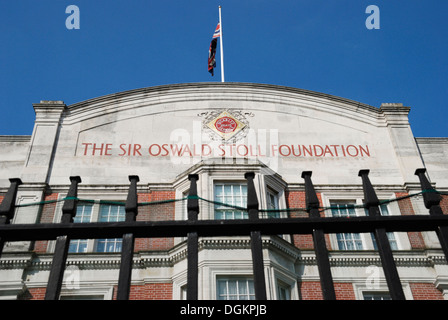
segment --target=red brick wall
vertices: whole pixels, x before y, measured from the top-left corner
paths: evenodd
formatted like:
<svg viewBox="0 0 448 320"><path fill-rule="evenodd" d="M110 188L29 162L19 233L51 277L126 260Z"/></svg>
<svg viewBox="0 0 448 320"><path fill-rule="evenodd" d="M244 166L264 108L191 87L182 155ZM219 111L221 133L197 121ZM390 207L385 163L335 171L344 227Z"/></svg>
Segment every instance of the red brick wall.
<svg viewBox="0 0 448 320"><path fill-rule="evenodd" d="M175 220L175 202L170 202L170 203L150 205L145 205L139 206L137 218L137 221L152 221ZM174 238L138 238L135 242L134 252L152 250L168 250L174 246ZM175 199L175 191L169 190L164 191L152 191L149 193L142 193L138 194L138 203L172 200Z"/></svg>
<svg viewBox="0 0 448 320"><path fill-rule="evenodd" d="M411 246L414 249L422 249L426 247L422 236L421 232L408 232L408 235ZM399 200L398 203L400 210L401 214L404 215L415 215L411 200L410 198L404 198L406 199ZM395 193L395 194L397 198L408 196L408 193L397 193L399 192Z"/></svg>
<svg viewBox="0 0 448 320"><path fill-rule="evenodd" d="M356 300L355 294L354 292L353 285L350 283L334 283L336 298L338 300Z"/></svg>
<svg viewBox="0 0 448 320"><path fill-rule="evenodd" d="M323 300L323 297L320 282L316 281L308 281L306 282L299 282L298 285L300 299L305 300Z"/></svg>
<svg viewBox="0 0 448 320"><path fill-rule="evenodd" d="M442 293L442 292L437 289L433 284L427 283L410 283L410 286L414 300L444 300Z"/></svg>
<svg viewBox="0 0 448 320"><path fill-rule="evenodd" d="M444 214L448 214L448 195L442 195L442 199L440 203L441 208Z"/></svg>
<svg viewBox="0 0 448 320"><path fill-rule="evenodd" d="M173 289L171 283L149 283L151 284L139 285L135 285L131 286L129 300L173 300ZM20 300L44 300L45 296L46 288L29 288L26 293L19 297ZM115 287L114 290L113 300L116 300L117 292L117 287Z"/></svg>
<svg viewBox="0 0 448 320"><path fill-rule="evenodd" d="M20 298L19 296L19 300L44 300L46 291L46 288L29 288Z"/></svg>
<svg viewBox="0 0 448 320"><path fill-rule="evenodd" d="M301 191L288 191L286 194L286 204L289 209L302 208L306 208L305 199L305 192ZM295 246L301 249L313 249L313 241L311 235L293 235L293 242ZM301 211L290 211L290 218L304 218L308 217L308 213Z"/></svg>
<svg viewBox="0 0 448 320"><path fill-rule="evenodd" d="M132 285L130 289L129 300L172 300L173 296L172 291L173 293L172 283L149 283L151 284L139 285ZM116 300L117 290L114 290L114 295L113 299Z"/></svg>
<svg viewBox="0 0 448 320"><path fill-rule="evenodd" d="M56 202L52 202L54 203L44 204L43 206L40 218L40 223L53 223L54 219L56 204ZM45 253L47 250L48 242L47 240L43 240L41 241L36 241L34 245L34 251L38 253ZM53 193L48 195L44 196L44 201L58 200L58 193Z"/></svg>
<svg viewBox="0 0 448 320"><path fill-rule="evenodd" d="M306 208L305 193L304 191L287 191L285 194L287 208L291 209L298 208ZM314 249L313 240L312 235L293 235L293 242L295 246L303 250L308 249ZM293 218L306 218L310 215L305 211L291 211L289 215ZM329 237L329 235L326 235L326 241L327 247L330 251L331 247ZM317 192L317 194L321 207L322 203L321 194ZM322 212L320 216L325 216Z"/></svg>
<svg viewBox="0 0 448 320"><path fill-rule="evenodd" d="M323 300L322 290L321 289L321 285L319 281L308 281L304 282L298 283L299 287L299 291L300 299L305 300ZM335 292L337 300L356 300L356 299L352 283L334 283Z"/></svg>

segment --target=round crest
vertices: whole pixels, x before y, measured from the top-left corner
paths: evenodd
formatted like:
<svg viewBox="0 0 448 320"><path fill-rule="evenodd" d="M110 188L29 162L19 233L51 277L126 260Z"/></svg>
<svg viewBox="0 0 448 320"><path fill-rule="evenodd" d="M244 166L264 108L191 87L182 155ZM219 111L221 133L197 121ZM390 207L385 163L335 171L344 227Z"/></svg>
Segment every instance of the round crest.
<svg viewBox="0 0 448 320"><path fill-rule="evenodd" d="M233 119L229 117L224 116L216 121L215 124L216 129L220 132L225 133L229 133L235 131L235 130L237 127L237 122Z"/></svg>

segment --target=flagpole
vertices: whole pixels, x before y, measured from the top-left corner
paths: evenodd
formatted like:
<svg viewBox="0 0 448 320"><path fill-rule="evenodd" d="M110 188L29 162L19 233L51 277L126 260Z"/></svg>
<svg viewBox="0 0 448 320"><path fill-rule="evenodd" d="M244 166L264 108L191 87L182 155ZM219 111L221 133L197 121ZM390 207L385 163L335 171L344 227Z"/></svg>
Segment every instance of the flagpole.
<svg viewBox="0 0 448 320"><path fill-rule="evenodd" d="M221 6L219 6L219 14L220 32L220 50L221 68L221 82L225 82L224 79L224 67L223 48L223 29L221 15Z"/></svg>

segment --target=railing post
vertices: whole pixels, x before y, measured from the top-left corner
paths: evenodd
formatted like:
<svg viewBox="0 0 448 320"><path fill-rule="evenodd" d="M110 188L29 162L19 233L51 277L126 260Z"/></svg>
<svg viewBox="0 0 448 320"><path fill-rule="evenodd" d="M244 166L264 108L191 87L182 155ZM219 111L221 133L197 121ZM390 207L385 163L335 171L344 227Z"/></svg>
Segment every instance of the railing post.
<svg viewBox="0 0 448 320"><path fill-rule="evenodd" d="M118 281L117 300L128 300L129 298L132 274L132 268L134 244L135 241L133 233L128 233L123 235L122 240L121 259L119 277ZM135 222L138 214L138 206L137 183L140 181L138 176L131 175L129 178L130 184L127 198L125 206L125 222Z"/></svg>
<svg viewBox="0 0 448 320"><path fill-rule="evenodd" d="M59 299L66 262L70 238L65 235L57 237L48 283L45 296L45 300L55 300ZM76 214L77 204L77 193L78 185L81 181L81 177L75 176L74 177L70 177L71 185L62 209L62 213L61 223L65 224L73 222L73 219Z"/></svg>
<svg viewBox="0 0 448 320"><path fill-rule="evenodd" d="M435 189L431 185L426 175L426 168L421 168L416 170L415 174L419 177L420 182L423 193L423 197L425 206L429 211L430 215L434 216L443 215L443 212L440 206L441 199L441 195L437 193ZM448 226L440 226L435 230L437 235L446 259L448 263Z"/></svg>
<svg viewBox="0 0 448 320"><path fill-rule="evenodd" d="M3 200L0 205L0 224L9 224L12 219L13 219L15 211L15 204L18 188L23 182L18 178L14 178L10 180L10 186ZM2 253L4 245L4 239L3 241L0 235L0 258Z"/></svg>
<svg viewBox="0 0 448 320"><path fill-rule="evenodd" d="M334 285L331 270L328 251L326 246L325 235L322 229L313 229L313 238L314 248L316 255L322 290L324 300L336 300ZM302 177L305 181L305 192L307 212L308 212L310 217L320 217L319 208L319 200L315 191L311 178L312 172L310 171L302 171Z"/></svg>
<svg viewBox="0 0 448 320"><path fill-rule="evenodd" d="M387 237L386 230L383 228L375 229L374 234L380 255L385 276L391 296L392 300L405 300L405 297L396 266L389 241ZM360 170L359 175L362 179L363 185L365 206L369 213L369 216L376 217L380 217L381 215L379 206L380 202L372 185L368 176L370 170Z"/></svg>
<svg viewBox="0 0 448 320"><path fill-rule="evenodd" d="M262 243L262 239L260 231L251 231L250 235L251 241L251 247L253 266L254 278L254 282L255 296L256 300L267 300L263 260ZM254 183L254 179L255 175L254 172L248 172L244 175L247 180L247 206L249 218L251 220L259 220L259 205Z"/></svg>
<svg viewBox="0 0 448 320"><path fill-rule="evenodd" d="M187 255L188 253L187 262L187 300L198 300L198 232L189 232L187 239ZM191 174L187 177L190 181L190 188L187 203L188 223L193 223L198 220L199 210L199 203L197 191L197 181L200 177L196 174Z"/></svg>

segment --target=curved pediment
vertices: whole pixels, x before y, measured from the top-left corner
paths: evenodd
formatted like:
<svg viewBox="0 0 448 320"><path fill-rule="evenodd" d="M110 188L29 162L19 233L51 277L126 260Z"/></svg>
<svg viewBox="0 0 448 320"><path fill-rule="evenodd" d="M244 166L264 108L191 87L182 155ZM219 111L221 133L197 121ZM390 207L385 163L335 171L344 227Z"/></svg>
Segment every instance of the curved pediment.
<svg viewBox="0 0 448 320"><path fill-rule="evenodd" d="M144 115L151 115L169 112L196 110L204 105L208 108L226 108L242 108L248 110L260 110L288 115L293 114L311 118L321 118L321 112L338 117L342 117L369 124L377 124L384 120L380 109L355 101L322 93L282 86L246 83L192 83L184 84L168 85L144 88L121 92L91 99L68 106L64 118L64 123L71 124L83 121L88 126L99 126L98 120L103 124L130 119Z"/></svg>

